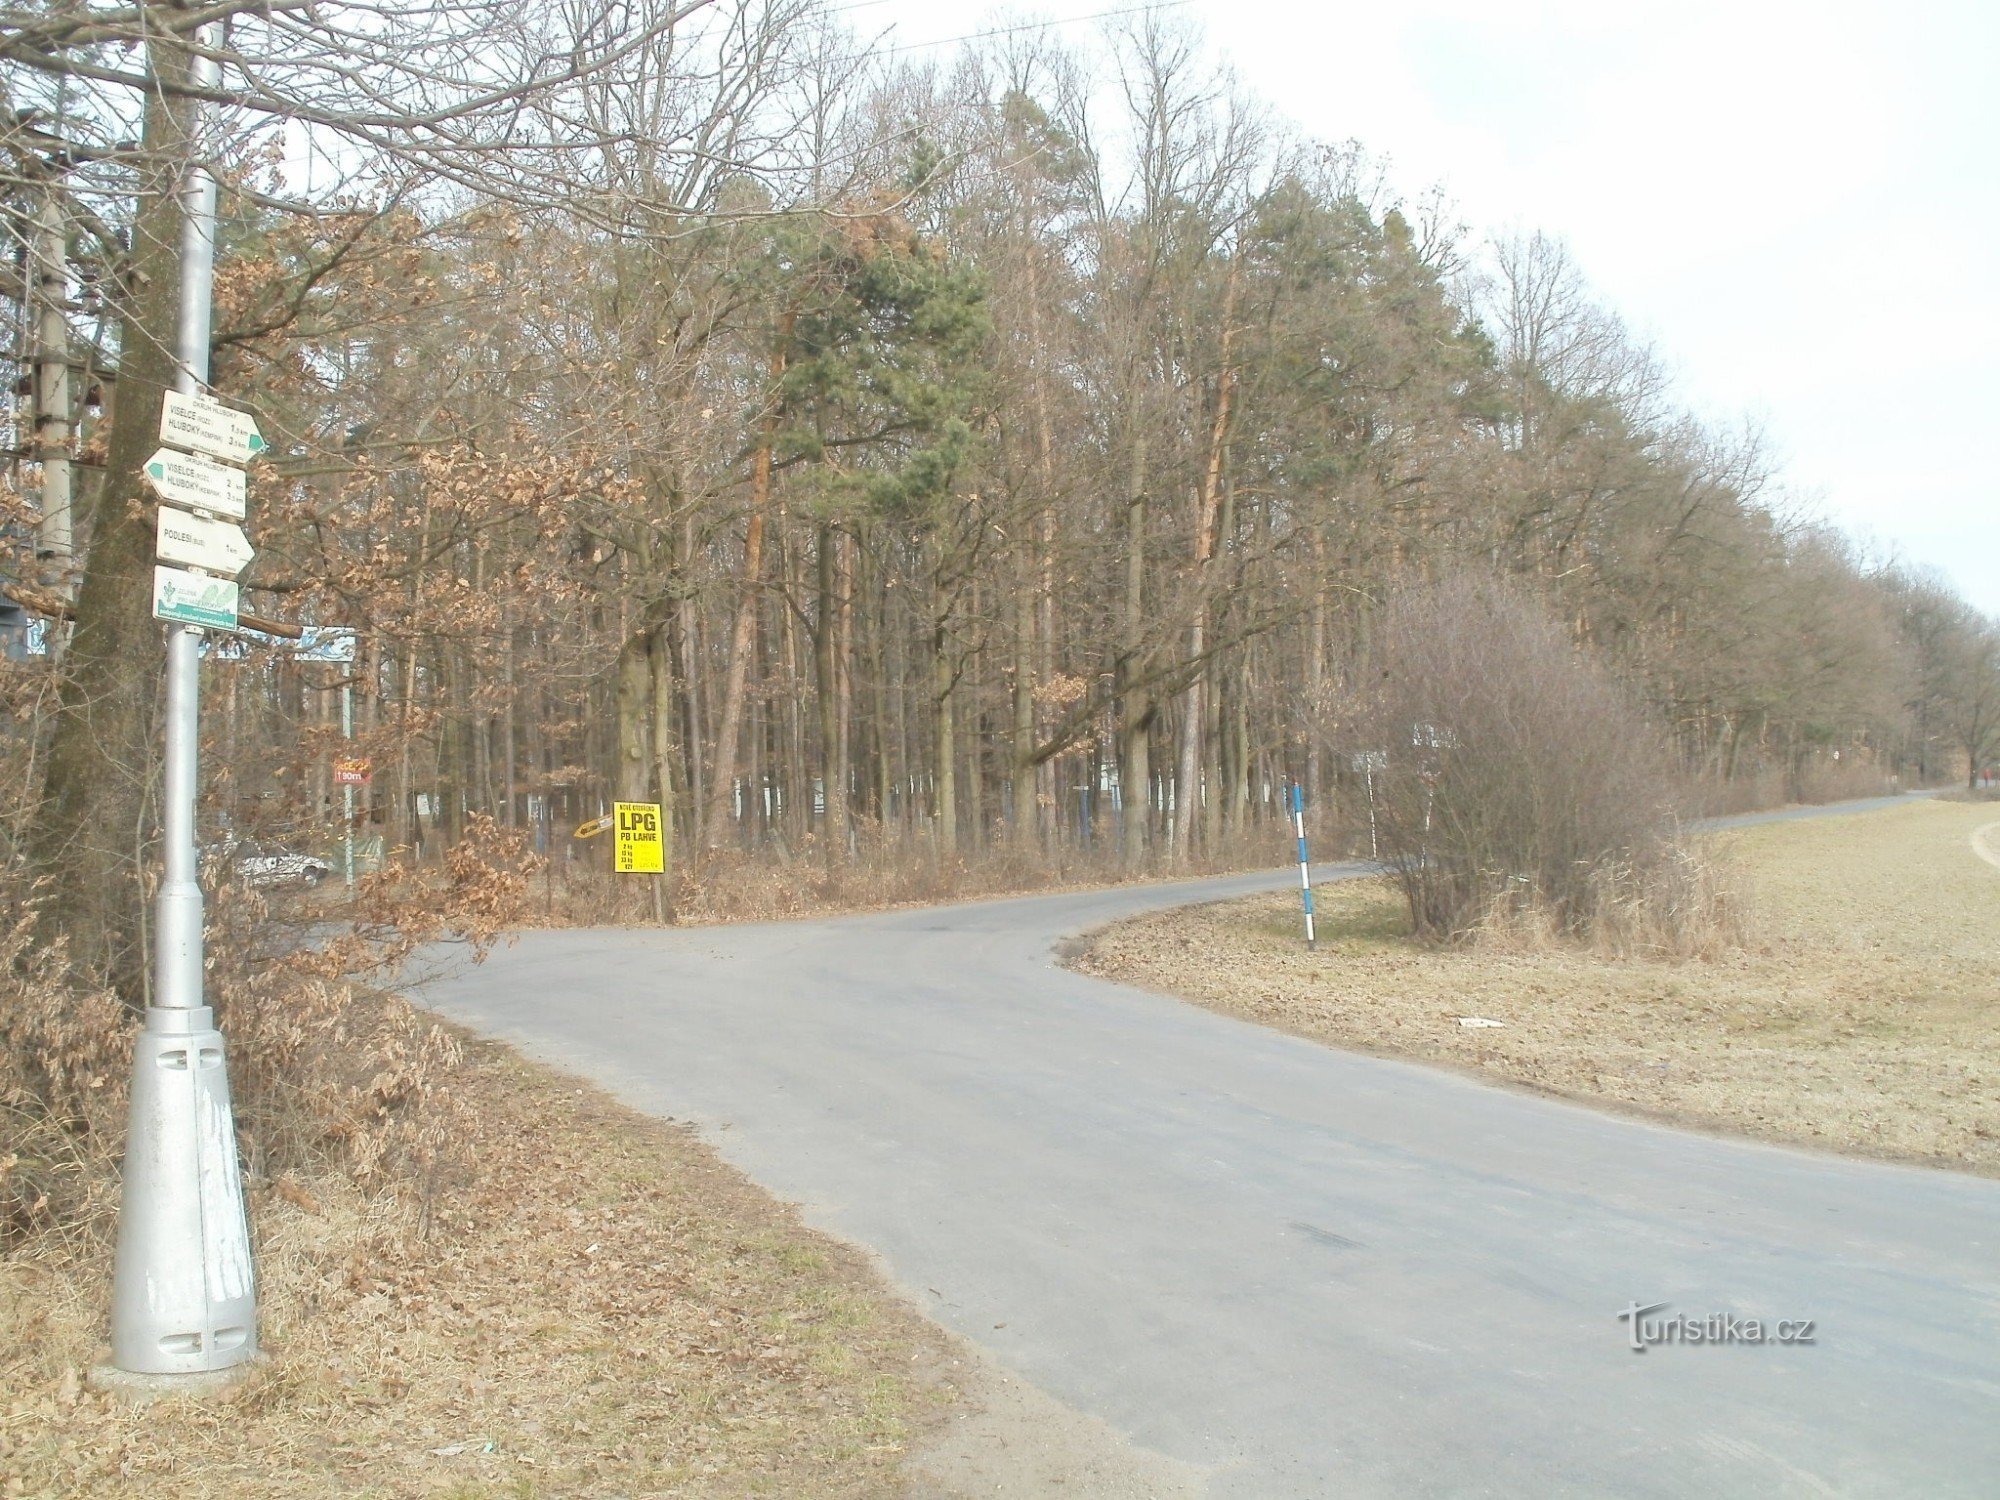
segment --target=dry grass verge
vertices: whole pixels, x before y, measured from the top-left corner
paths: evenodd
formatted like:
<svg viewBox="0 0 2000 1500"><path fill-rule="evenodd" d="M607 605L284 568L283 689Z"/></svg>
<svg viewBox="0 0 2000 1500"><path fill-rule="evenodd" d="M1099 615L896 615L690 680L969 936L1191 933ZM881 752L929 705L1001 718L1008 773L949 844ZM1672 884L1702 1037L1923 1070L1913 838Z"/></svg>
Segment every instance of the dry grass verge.
<svg viewBox="0 0 2000 1500"><path fill-rule="evenodd" d="M0 1494L138 1496L508 1495L861 1496L901 1494L903 1454L913 1429L944 1408L944 1336L883 1291L859 1253L815 1233L723 1164L685 1128L651 1121L493 1046L474 1044L458 1084L472 1166L433 1209L428 1235L408 1194L363 1197L340 1176L279 1182L256 1193L265 1341L273 1356L221 1401L161 1404L143 1412L93 1391L82 1376L101 1353L109 1275L104 1251L46 1242L0 1265Z"/></svg>
<svg viewBox="0 0 2000 1500"><path fill-rule="evenodd" d="M1089 852L1061 846L1047 852L996 846L948 855L921 839L865 845L856 859L829 866L810 845L795 853L719 851L680 867L670 879L666 900L675 922L686 925L792 920L1019 895L1087 889L1264 868L1288 825L1274 820L1219 842L1178 864L1124 866L1108 831ZM575 844L578 859L557 858L535 876L523 897L519 926L546 928L655 924L650 878L609 873L609 849L595 841ZM300 904L301 914L338 917L343 911L338 891L329 889Z"/></svg>
<svg viewBox="0 0 2000 1500"><path fill-rule="evenodd" d="M1426 950L1409 940L1407 911L1392 886L1372 881L1329 886L1320 891L1320 952L1303 952L1295 893L1139 918L1099 933L1076 960L1079 967L1327 1042L1468 1068L1540 1089L1769 1138L2000 1174L2000 872L1974 856L1972 834L1992 819L1992 807L1925 800L1866 814L1761 826L1722 836L1747 882L1757 922L1752 944L1709 961L1618 960L1562 948L1518 952ZM1461 1016L1502 1021L1500 1028L1464 1028Z"/></svg>

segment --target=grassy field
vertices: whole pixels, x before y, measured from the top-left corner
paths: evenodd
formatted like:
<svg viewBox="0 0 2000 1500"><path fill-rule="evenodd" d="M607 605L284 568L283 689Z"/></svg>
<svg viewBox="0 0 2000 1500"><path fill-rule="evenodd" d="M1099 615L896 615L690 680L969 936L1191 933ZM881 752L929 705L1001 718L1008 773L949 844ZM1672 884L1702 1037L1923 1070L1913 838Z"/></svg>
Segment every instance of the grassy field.
<svg viewBox="0 0 2000 1500"><path fill-rule="evenodd" d="M1884 811L1768 825L1713 836L1748 907L1752 938L1743 950L1710 962L1613 961L1573 951L1430 951L1411 942L1401 897L1384 882L1352 882L1320 890L1320 951L1303 951L1296 892L1141 918L1098 933L1076 960L1077 966L1329 1043L1451 1065L1552 1092L1772 1139L2000 1175L2000 867L2000 831L1996 804L1915 800ZM1499 1028L1462 1027L1464 1016L1501 1021Z"/></svg>
<svg viewBox="0 0 2000 1500"><path fill-rule="evenodd" d="M648 1120L495 1047L476 1047L464 1088L476 1139L467 1178L439 1196L428 1232L411 1202L363 1200L329 1181L279 1183L255 1195L267 1361L223 1399L162 1403L145 1412L93 1390L84 1376L101 1354L109 1271L101 1247L0 1260L0 1494L279 1496L870 1496L908 1493L905 1456L915 1436L955 1412L955 1352L933 1326L886 1292L860 1254L815 1233L720 1162L689 1130Z"/></svg>

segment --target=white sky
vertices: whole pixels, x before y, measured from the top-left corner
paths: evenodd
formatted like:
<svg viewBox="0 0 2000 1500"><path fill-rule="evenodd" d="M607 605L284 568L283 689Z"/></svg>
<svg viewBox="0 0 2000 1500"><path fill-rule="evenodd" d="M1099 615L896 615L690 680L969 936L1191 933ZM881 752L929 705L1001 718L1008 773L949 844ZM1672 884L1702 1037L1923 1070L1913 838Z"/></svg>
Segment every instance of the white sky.
<svg viewBox="0 0 2000 1500"><path fill-rule="evenodd" d="M1391 0L1316 5L1292 0L1186 0L1181 6L1247 86L1310 137L1362 141L1409 197L1440 184L1475 232L1540 229L1562 237L1601 297L1678 372L1684 403L1723 421L1746 415L1763 425L1784 486L1874 549L1940 568L1977 607L2000 617L2000 491L1991 450L2000 395L2000 163L2000 4L1975 0L1672 0ZM984 0L871 0L845 19L894 47L965 35L1013 19ZM1133 0L1041 0L1026 15L1083 17ZM1103 22L1064 25L1064 36L1085 45Z"/></svg>

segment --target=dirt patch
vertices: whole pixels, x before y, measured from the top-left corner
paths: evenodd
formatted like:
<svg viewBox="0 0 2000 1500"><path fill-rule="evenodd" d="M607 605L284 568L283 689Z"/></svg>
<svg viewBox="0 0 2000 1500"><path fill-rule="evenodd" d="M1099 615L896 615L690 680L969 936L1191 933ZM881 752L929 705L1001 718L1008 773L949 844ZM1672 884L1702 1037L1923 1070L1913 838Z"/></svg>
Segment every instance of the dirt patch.
<svg viewBox="0 0 2000 1500"><path fill-rule="evenodd" d="M256 1195L266 1362L220 1400L163 1402L143 1411L90 1388L84 1373L101 1355L109 1271L101 1249L0 1262L0 1323L10 1330L0 1368L0 1493L260 1495L892 1495L906 1493L905 1458L912 1441L970 1405L951 1378L958 1346L886 1291L859 1252L815 1233L721 1162L685 1128L649 1120L494 1046L477 1046L465 1083L475 1135L470 1179L437 1195L426 1235L418 1203L360 1197L334 1179L274 1184Z"/></svg>
<svg viewBox="0 0 2000 1500"><path fill-rule="evenodd" d="M1073 965L1329 1043L1443 1063L1544 1090L1774 1139L2000 1174L2000 874L1974 856L1973 832L1991 821L1991 807L1923 800L1876 812L1755 827L1716 837L1745 885L1758 936L1747 949L1709 962L1616 961L1562 950L1509 953L1424 950L1410 942L1402 900L1385 882L1340 883L1319 890L1321 949L1303 951L1296 892L1143 917L1097 933ZM1496 1027L1462 1025L1464 1017L1502 1022Z"/></svg>
<svg viewBox="0 0 2000 1500"><path fill-rule="evenodd" d="M1141 1448L1101 1420L1075 1411L1022 1379L967 1351L950 1369L951 1382L965 1397L956 1408L930 1427L910 1455L910 1500L970 1500L973 1496L1075 1497L1079 1500L1198 1500L1207 1493L1207 1471Z"/></svg>

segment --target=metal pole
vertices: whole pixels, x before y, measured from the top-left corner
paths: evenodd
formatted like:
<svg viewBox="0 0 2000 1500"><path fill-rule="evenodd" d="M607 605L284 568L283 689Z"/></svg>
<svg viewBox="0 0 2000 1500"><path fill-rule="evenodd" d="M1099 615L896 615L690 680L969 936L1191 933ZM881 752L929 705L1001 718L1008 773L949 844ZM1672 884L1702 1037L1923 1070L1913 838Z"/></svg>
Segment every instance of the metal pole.
<svg viewBox="0 0 2000 1500"><path fill-rule="evenodd" d="M343 784L343 825L344 829L343 862L345 886L353 888L355 875L354 825L355 815L355 787L351 780ZM342 724L343 736L349 750L348 759L352 760L353 723L352 708L352 678L350 674L342 685Z"/></svg>
<svg viewBox="0 0 2000 1500"><path fill-rule="evenodd" d="M1371 859L1379 861L1379 847L1375 795L1373 781L1373 766L1371 761L1365 773L1369 811L1369 817L1371 844Z"/></svg>
<svg viewBox="0 0 2000 1500"><path fill-rule="evenodd" d="M1302 893L1305 935L1309 951L1316 948L1315 916L1307 841L1303 817L1304 796L1302 787L1295 781L1290 788Z"/></svg>
<svg viewBox="0 0 2000 1500"><path fill-rule="evenodd" d="M199 724L199 628L167 625L164 780L162 789L164 876L156 903L153 998L137 1043L113 1289L112 1358L118 1370L149 1376L204 1376L246 1362L257 1353L255 1287L222 1039L204 996L204 931L195 830ZM197 394L208 377L216 199L216 181L200 160L202 106L192 103L190 162L183 193L176 387ZM218 63L198 50L189 63L190 84L212 89L220 79ZM212 24L195 32L196 49L213 49L220 37Z"/></svg>
<svg viewBox="0 0 2000 1500"><path fill-rule="evenodd" d="M163 804L165 879L158 901L155 1006L189 1011L203 1005L203 902L199 885L194 823L197 782L199 703L199 628L171 623L167 628L166 742ZM176 389L183 394L199 394L209 375L216 185L211 173L199 162L201 105L193 102L190 129L194 150L183 191ZM189 82L196 87L214 87L220 76L214 60L197 55L189 61ZM213 26L196 32L196 46L212 46L217 40Z"/></svg>

